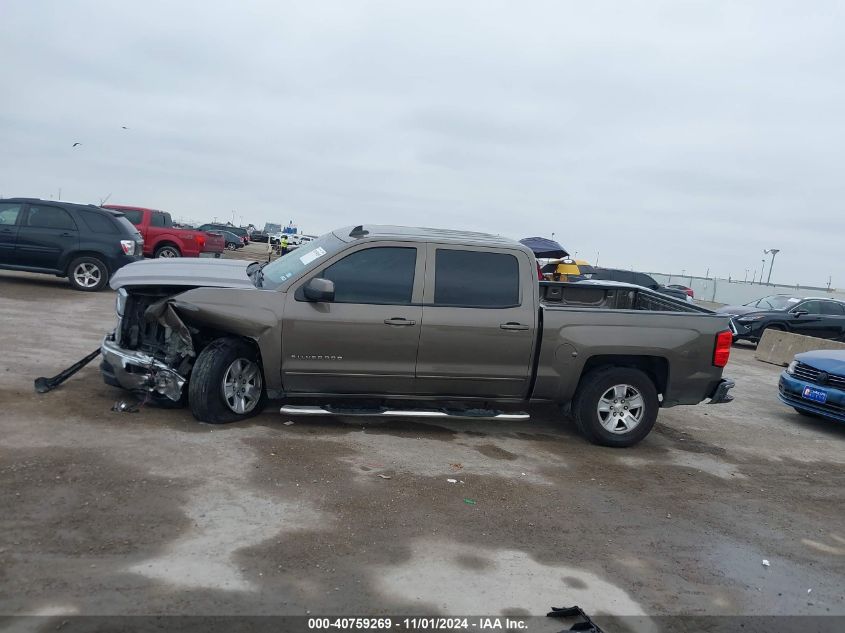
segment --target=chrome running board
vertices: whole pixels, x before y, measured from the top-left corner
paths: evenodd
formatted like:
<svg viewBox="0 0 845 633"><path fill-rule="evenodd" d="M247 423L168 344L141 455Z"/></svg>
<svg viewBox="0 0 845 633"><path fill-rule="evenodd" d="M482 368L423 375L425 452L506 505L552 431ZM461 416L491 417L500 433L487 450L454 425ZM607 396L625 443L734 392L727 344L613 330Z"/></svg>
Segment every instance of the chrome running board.
<svg viewBox="0 0 845 633"><path fill-rule="evenodd" d="M281 407L280 413L286 415L309 416L348 416L383 417L441 418L488 420L526 420L530 418L529 414L524 412L512 413L506 413L497 411L479 410L408 409L353 409L316 406L304 406L286 405Z"/></svg>

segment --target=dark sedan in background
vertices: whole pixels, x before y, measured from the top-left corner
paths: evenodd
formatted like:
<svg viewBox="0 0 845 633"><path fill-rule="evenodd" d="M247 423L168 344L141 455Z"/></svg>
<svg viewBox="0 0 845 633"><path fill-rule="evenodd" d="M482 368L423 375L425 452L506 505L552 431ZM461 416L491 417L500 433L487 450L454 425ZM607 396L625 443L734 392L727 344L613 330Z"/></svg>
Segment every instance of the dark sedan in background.
<svg viewBox="0 0 845 633"><path fill-rule="evenodd" d="M785 331L820 338L840 340L845 341L845 302L826 298L806 297L798 297L786 295L771 295L743 305L735 306L725 306L717 310L718 313L732 315L732 324L734 328L734 340L744 340L757 343L766 329Z"/></svg>

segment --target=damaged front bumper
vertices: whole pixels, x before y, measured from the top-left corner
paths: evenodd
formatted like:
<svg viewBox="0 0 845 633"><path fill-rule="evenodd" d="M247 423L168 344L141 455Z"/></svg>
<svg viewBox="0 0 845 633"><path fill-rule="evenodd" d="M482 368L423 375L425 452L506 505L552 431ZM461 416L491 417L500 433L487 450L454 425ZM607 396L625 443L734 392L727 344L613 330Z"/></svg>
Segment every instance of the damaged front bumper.
<svg viewBox="0 0 845 633"><path fill-rule="evenodd" d="M722 378L719 382L711 395L708 404L728 403L734 400L733 396L728 392L735 387L735 381L730 379Z"/></svg>
<svg viewBox="0 0 845 633"><path fill-rule="evenodd" d="M103 360L100 367L104 380L108 384L136 392L145 392L161 394L174 402L180 400L187 379L161 361L146 353L121 348L114 339L114 334L104 337L101 347Z"/></svg>

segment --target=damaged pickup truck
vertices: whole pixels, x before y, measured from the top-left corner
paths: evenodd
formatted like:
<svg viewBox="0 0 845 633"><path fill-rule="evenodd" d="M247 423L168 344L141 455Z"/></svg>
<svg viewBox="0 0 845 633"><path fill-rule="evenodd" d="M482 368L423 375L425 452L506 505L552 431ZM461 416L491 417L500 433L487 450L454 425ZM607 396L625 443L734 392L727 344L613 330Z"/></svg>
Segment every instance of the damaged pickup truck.
<svg viewBox="0 0 845 633"><path fill-rule="evenodd" d="M117 327L102 343L102 375L108 384L139 392L160 404L188 404L197 420L217 424L246 418L260 412L268 399L285 400L281 411L289 415L384 415L524 419L536 405L559 405L590 441L610 446L630 446L643 439L653 427L659 408L687 404L728 402L733 382L722 377L732 339L727 317L632 285L609 282L537 283L534 253L514 240L477 233L384 226L358 226L333 231L269 264L224 260L159 259L129 264L115 275L110 283L117 291Z"/></svg>

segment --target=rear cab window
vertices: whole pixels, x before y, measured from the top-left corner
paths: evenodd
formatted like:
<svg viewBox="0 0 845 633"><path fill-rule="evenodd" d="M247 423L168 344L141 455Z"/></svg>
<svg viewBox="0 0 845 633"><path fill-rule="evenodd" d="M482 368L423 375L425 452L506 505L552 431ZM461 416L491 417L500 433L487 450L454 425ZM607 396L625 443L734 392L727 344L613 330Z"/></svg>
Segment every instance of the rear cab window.
<svg viewBox="0 0 845 633"><path fill-rule="evenodd" d="M173 225L171 217L169 213L158 211L153 211L151 219L151 226L162 228L169 228Z"/></svg>
<svg viewBox="0 0 845 633"><path fill-rule="evenodd" d="M520 276L518 259L513 254L482 251L465 250L438 247L435 251L434 295L433 302L434 306L477 308L508 308L520 305Z"/></svg>
<svg viewBox="0 0 845 633"><path fill-rule="evenodd" d="M124 215L126 219L134 225L137 226L141 225L143 220L143 211L139 209L121 209L121 211Z"/></svg>

